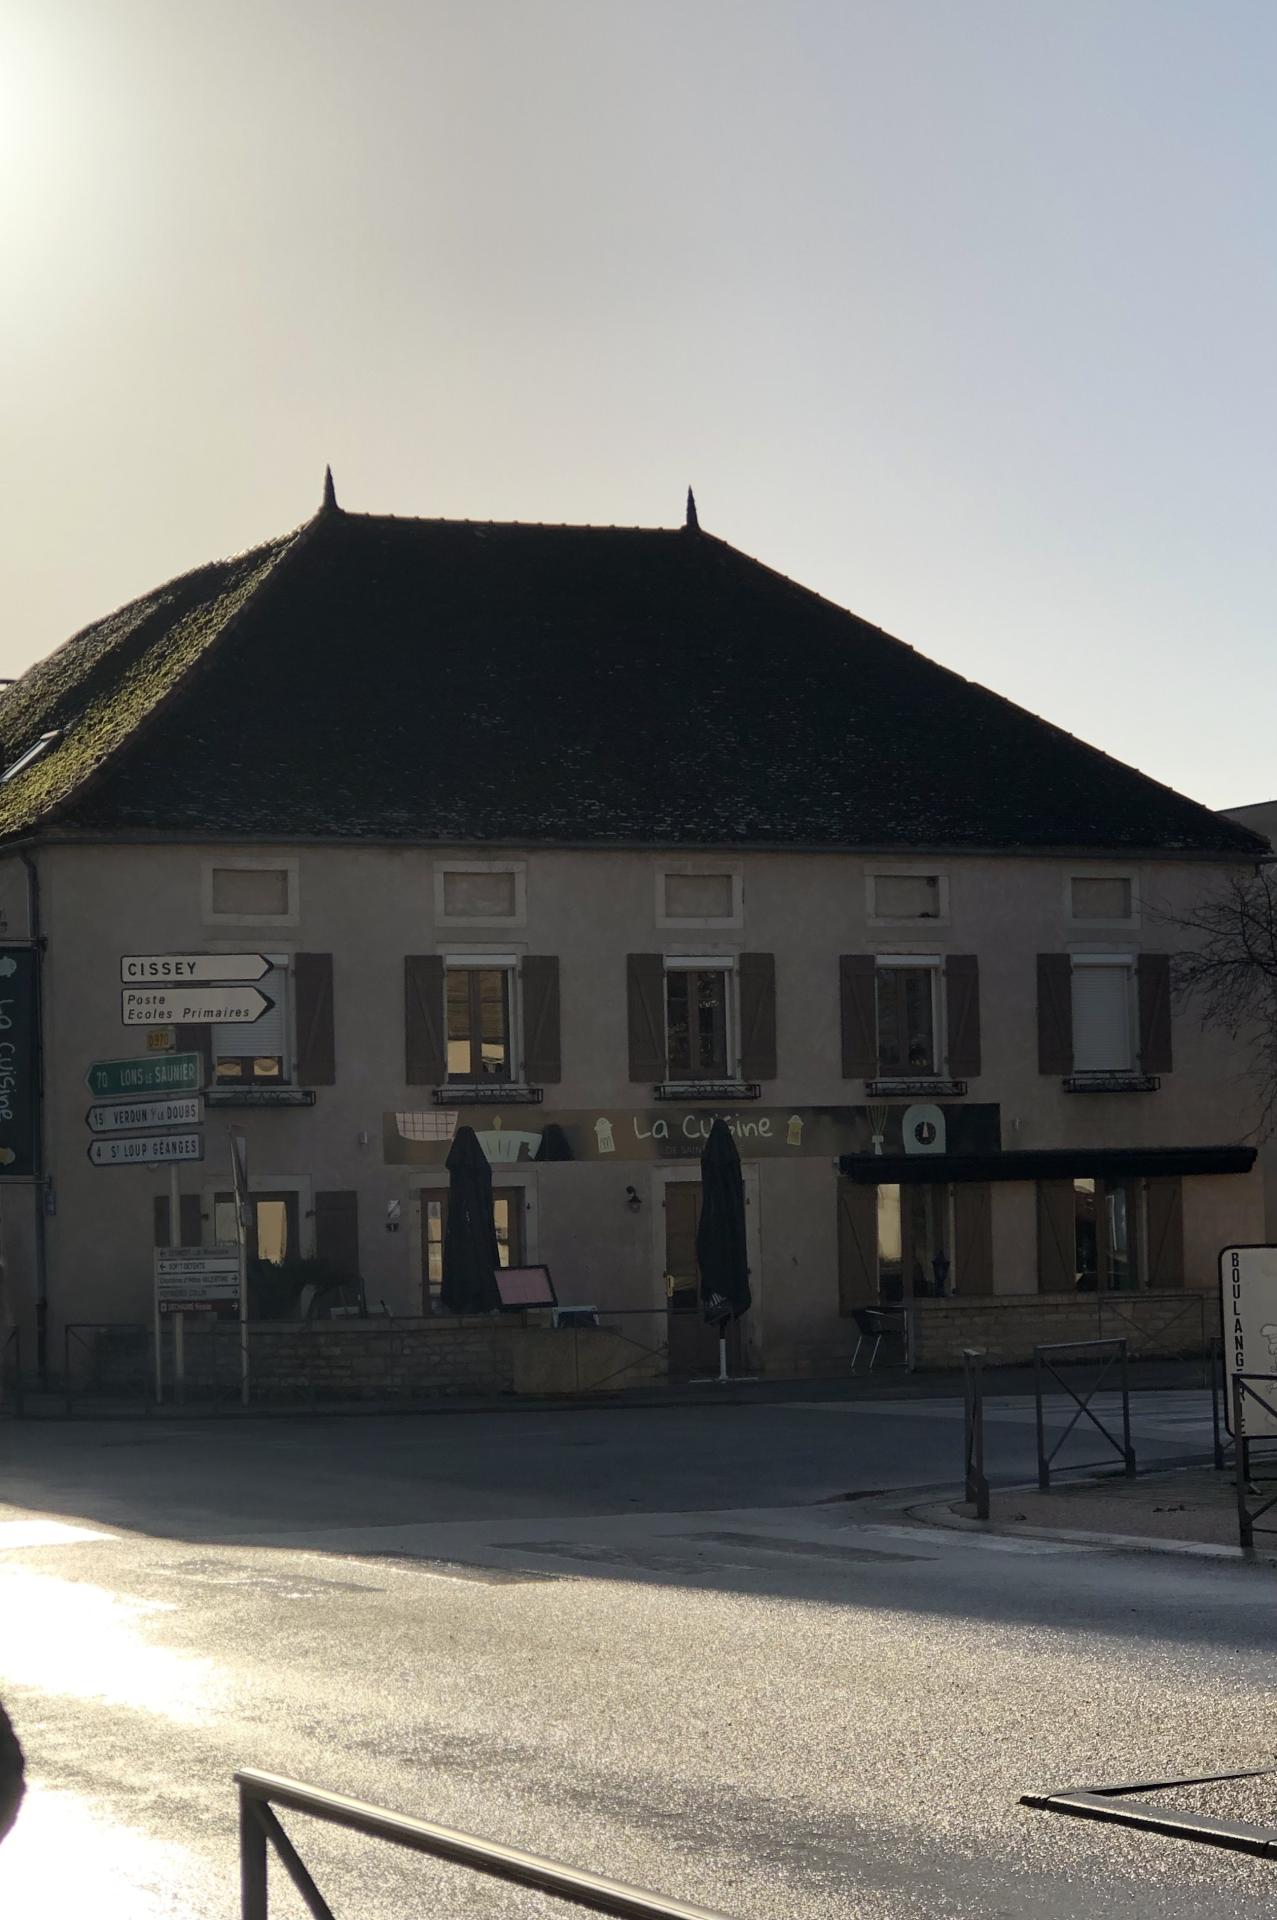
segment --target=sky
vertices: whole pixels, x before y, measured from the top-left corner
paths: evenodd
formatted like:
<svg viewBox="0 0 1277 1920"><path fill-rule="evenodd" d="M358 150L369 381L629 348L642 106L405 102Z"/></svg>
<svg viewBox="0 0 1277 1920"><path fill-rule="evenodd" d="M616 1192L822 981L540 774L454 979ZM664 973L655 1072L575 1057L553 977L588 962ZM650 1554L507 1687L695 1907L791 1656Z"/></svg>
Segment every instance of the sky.
<svg viewBox="0 0 1277 1920"><path fill-rule="evenodd" d="M408 515L676 526L691 482L704 528L1149 774L1217 808L1275 796L1277 556L1277 6L1263 0L324 0L0 0L0 673L14 675L86 623L171 576L289 529L316 510L329 461L344 507Z"/></svg>

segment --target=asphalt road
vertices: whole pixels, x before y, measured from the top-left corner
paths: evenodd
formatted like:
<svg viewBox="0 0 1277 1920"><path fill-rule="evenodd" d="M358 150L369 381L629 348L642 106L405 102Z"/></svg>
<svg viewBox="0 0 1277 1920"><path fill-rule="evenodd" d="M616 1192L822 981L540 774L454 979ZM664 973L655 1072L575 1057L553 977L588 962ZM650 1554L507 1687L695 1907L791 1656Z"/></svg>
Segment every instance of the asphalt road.
<svg viewBox="0 0 1277 1920"><path fill-rule="evenodd" d="M231 1916L237 1912L233 1767L256 1764L741 1916L1252 1915L1277 1892L1277 1865L1024 1810L1023 1791L1265 1763L1270 1760L1274 1573L1263 1567L946 1532L913 1514L922 1490L957 1478L961 1428L957 1403L918 1400L325 1420L5 1426L0 1441L0 1687L23 1734L36 1788L0 1858L0 1913L44 1920ZM540 1915L551 1903L289 1817L290 1826L340 1920L428 1912ZM1209 1405L1200 1394L1139 1395L1135 1435L1144 1458L1183 1459L1209 1445ZM989 1421L990 1467L1009 1480L1032 1472L1033 1416L1024 1402L994 1402ZM1247 1817L1277 1819L1277 1791L1245 1788ZM280 1873L271 1912L304 1911Z"/></svg>

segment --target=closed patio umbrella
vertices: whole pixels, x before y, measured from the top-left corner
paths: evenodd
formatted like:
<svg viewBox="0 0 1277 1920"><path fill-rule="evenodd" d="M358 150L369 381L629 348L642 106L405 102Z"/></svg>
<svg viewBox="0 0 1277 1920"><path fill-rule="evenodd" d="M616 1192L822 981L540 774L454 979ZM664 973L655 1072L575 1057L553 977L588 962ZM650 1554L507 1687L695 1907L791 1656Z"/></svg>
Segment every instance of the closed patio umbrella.
<svg viewBox="0 0 1277 1920"><path fill-rule="evenodd" d="M448 1209L443 1244L441 1300L447 1311L457 1314L479 1314L498 1309L501 1305L495 1275L500 1259L494 1221L491 1170L473 1128L464 1125L457 1130L445 1163L449 1173Z"/></svg>
<svg viewBox="0 0 1277 1920"><path fill-rule="evenodd" d="M719 1326L720 1380L727 1379L727 1325L750 1309L751 1301L747 1247L745 1202L740 1158L731 1131L720 1117L715 1119L701 1157L702 1179L702 1205L696 1240L702 1310L706 1321Z"/></svg>

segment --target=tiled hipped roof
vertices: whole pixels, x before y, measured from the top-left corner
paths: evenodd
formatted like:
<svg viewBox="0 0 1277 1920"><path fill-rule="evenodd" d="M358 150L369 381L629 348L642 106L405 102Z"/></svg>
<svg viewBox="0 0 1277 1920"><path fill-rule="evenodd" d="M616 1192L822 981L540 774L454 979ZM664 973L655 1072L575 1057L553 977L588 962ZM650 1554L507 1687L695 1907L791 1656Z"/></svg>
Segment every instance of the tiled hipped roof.
<svg viewBox="0 0 1277 1920"><path fill-rule="evenodd" d="M0 740L9 765L45 731L61 730L55 746L0 790L0 836L39 828L269 839L294 835L467 842L637 843L976 850L984 848L1257 855L1258 838L958 676L704 533L416 521L347 514L329 506L297 534L180 579L85 630L0 698Z"/></svg>

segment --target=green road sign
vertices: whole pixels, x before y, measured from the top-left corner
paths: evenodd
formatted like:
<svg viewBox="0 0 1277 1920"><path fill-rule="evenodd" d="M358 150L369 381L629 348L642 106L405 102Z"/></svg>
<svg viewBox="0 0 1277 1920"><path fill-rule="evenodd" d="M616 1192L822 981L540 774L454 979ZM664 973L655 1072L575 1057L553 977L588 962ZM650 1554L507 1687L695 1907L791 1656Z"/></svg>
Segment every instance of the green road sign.
<svg viewBox="0 0 1277 1920"><path fill-rule="evenodd" d="M97 1098L127 1097L133 1094L199 1090L202 1084L202 1059L198 1053L172 1053L95 1062L90 1065L85 1077L90 1092Z"/></svg>

